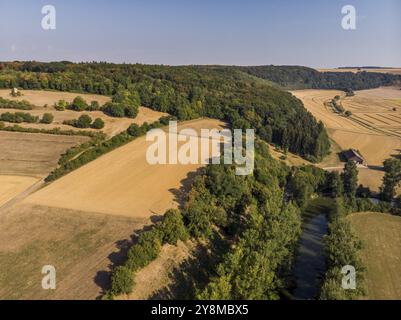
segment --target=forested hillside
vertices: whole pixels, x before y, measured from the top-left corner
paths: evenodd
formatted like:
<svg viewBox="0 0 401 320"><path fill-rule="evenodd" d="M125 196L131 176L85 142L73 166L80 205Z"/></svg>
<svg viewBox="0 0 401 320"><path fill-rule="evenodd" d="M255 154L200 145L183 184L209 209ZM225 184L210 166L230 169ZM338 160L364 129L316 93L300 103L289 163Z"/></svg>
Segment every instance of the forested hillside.
<svg viewBox="0 0 401 320"><path fill-rule="evenodd" d="M241 70L254 76L274 82L287 89L330 89L345 90L349 89L356 90L360 90L374 88L393 84L397 82L401 82L401 76L391 74L368 72L360 72L356 73L350 72L320 72L314 69L300 66L254 66L250 67L237 67Z"/></svg>
<svg viewBox="0 0 401 320"><path fill-rule="evenodd" d="M275 143L285 149L303 156L311 160L318 160L328 153L329 141L323 124L317 122L310 113L306 111L301 102L290 94L273 86L268 82L243 72L239 69L231 67L193 66L172 67L168 66L137 65L98 63L84 63L76 64L68 62L45 63L31 62L15 62L11 63L0 63L0 88L44 89L93 93L113 95L123 88L138 92L142 105L159 111L168 112L181 120L185 120L205 116L225 120L234 128L253 128L263 140Z"/></svg>

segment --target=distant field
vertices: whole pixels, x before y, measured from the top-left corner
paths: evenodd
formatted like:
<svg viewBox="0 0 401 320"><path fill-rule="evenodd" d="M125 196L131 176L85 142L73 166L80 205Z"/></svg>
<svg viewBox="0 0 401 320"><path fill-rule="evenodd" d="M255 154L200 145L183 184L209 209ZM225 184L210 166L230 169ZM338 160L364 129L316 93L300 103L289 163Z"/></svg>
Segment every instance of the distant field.
<svg viewBox="0 0 401 320"><path fill-rule="evenodd" d="M363 71L369 72L386 73L397 74L401 74L401 68L354 68L344 69L340 69L334 68L336 69L317 69L318 71L323 72L351 72L355 73Z"/></svg>
<svg viewBox="0 0 401 320"><path fill-rule="evenodd" d="M62 124L64 120L71 120L76 119L85 114L90 116L93 120L100 117L105 123L105 127L101 130L109 136L113 136L125 130L133 123L141 125L145 122L151 123L156 121L163 116L167 115L166 113L155 111L145 107L140 107L137 117L135 119L127 118L116 118L110 117L100 111L85 112L78 112L70 110L61 111L57 111L52 108L38 108L34 110L24 111L36 116L42 117L44 113L52 113L54 116L54 120L52 124L28 123L22 123L17 125L27 128L41 128L45 129L60 128L63 130L86 131L98 132L100 130L90 129L82 129ZM0 114L7 112L16 112L16 109L0 109ZM14 125L9 123L8 125Z"/></svg>
<svg viewBox="0 0 401 320"><path fill-rule="evenodd" d="M12 100L16 100L20 101L22 100L26 100L35 105L41 107L46 104L50 107L55 103L62 99L68 102L72 102L75 97L80 96L89 103L92 101L98 101L101 105L111 100L110 97L99 95L93 94L89 94L75 93L55 91L35 90L20 90L23 96L17 97L13 97L10 95L11 89L0 89L0 97Z"/></svg>
<svg viewBox="0 0 401 320"><path fill-rule="evenodd" d="M401 153L401 91L397 88L391 87L368 90L357 91L355 96L345 98L344 92L333 90L301 90L292 92L294 95L302 100L305 106L315 117L323 122L328 130L329 136L335 143L337 149L343 150L354 148L360 151L367 161L368 165L373 166L382 166L384 160ZM382 173L377 170L365 169L361 174L360 179L370 187L376 190L381 183ZM342 97L341 102L344 108L352 112L352 116L348 118L337 114L324 103L334 98L337 94ZM337 157L337 163L332 161L329 166L333 167L342 165ZM327 167L326 162L322 166Z"/></svg>
<svg viewBox="0 0 401 320"><path fill-rule="evenodd" d="M181 165L150 165L146 160L146 150L153 142L146 142L145 137L141 137L128 144L117 149L82 167L54 182L26 199L27 202L45 206L65 208L77 210L145 218L155 215L163 214L166 209L177 206L182 181L188 178L188 174L195 171L202 166L197 164ZM200 119L186 122L180 125L179 129L188 128L199 130L203 128L218 128L223 125L220 121L208 119Z"/></svg>
<svg viewBox="0 0 401 320"><path fill-rule="evenodd" d="M56 166L60 156L63 153L69 148L77 144L88 140L88 137L76 136L67 136L44 134L40 134L13 132L0 131L0 175L16 175L23 176L44 177Z"/></svg>
<svg viewBox="0 0 401 320"><path fill-rule="evenodd" d="M358 236L364 243L364 248L362 251L362 258L367 268L366 273L367 296L362 299L397 299L401 299L401 217L377 213L359 213L353 214L349 217L353 228Z"/></svg>
<svg viewBox="0 0 401 320"><path fill-rule="evenodd" d="M24 111L36 116L42 117L44 113L51 113L55 116L52 124L27 123L18 124L26 128L41 128L50 129L58 127L64 130L73 130L77 131L81 129L66 125L62 125L63 121L76 119L84 114L89 115L92 119L101 118L105 123L105 127L101 130L111 137L127 129L133 123L141 125L145 122L151 123L158 120L160 117L168 115L166 113L154 111L148 108L140 107L138 115L135 119L127 118L116 118L110 117L100 111L86 112L78 112L70 110L60 111L55 110L53 106L55 102L63 99L70 102L78 95L82 97L89 103L94 100L98 101L102 105L111 99L106 96L87 94L79 94L63 92L49 91L21 90L23 96L14 98L10 96L10 90L0 89L0 96L12 100L26 100L37 106L32 110ZM7 112L14 112L19 111L14 109L0 109L0 114ZM93 129L83 129L87 131L100 131ZM46 103L48 107L43 107Z"/></svg>

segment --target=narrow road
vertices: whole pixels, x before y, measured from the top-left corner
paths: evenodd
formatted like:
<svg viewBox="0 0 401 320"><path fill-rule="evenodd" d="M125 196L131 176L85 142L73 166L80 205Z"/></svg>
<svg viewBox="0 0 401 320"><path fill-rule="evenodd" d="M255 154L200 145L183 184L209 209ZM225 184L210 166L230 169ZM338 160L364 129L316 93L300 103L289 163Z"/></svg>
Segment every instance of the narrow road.
<svg viewBox="0 0 401 320"><path fill-rule="evenodd" d="M40 180L10 200L1 206L0 207L0 214L5 210L18 203L25 199L27 197L34 192L41 188L44 184L44 180L42 179L40 179Z"/></svg>

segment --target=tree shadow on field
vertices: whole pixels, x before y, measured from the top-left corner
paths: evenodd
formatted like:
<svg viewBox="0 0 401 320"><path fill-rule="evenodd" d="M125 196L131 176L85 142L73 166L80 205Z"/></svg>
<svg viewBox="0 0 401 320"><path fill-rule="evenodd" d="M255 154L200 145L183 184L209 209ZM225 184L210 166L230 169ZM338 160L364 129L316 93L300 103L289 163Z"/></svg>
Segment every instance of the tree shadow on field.
<svg viewBox="0 0 401 320"><path fill-rule="evenodd" d="M187 199L188 193L190 191L194 181L196 177L202 174L204 170L203 168L199 168L195 171L189 172L186 177L180 181L180 185L181 185L178 189L176 188L169 189L169 193L170 191L174 196L174 201L178 203L179 207L179 209L183 209L185 203Z"/></svg>
<svg viewBox="0 0 401 320"><path fill-rule="evenodd" d="M101 294L96 298L99 299L111 288L110 278L112 270L119 266L124 264L127 259L128 250L134 245L138 242L139 236L143 233L149 231L153 228L154 224L161 220L163 216L157 215L153 215L150 219L152 223L151 225L146 225L141 229L135 230L129 239L119 240L114 243L115 247L117 248L117 252L113 252L108 255L109 264L108 266L108 270L102 270L97 272L95 278L94 276L94 281L97 286L101 288Z"/></svg>
<svg viewBox="0 0 401 320"><path fill-rule="evenodd" d="M217 264L221 262L223 256L228 250L228 245L221 236L220 234L214 233L210 240L210 243L197 243L196 247L192 250L191 256L175 267L169 274L170 284L159 290L149 297L149 300L184 300L195 299L197 292L206 286L212 276L216 276L215 271Z"/></svg>

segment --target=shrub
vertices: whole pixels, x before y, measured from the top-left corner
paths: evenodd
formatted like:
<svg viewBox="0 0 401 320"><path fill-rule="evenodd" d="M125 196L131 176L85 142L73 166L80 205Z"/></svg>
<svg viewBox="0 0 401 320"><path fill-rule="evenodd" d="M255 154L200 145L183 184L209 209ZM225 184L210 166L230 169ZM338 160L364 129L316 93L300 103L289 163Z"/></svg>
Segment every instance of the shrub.
<svg viewBox="0 0 401 320"><path fill-rule="evenodd" d="M13 123L20 123L24 122L31 123L37 123L39 120L39 118L28 113L18 112L13 113L7 112L2 114L1 113L0 120Z"/></svg>
<svg viewBox="0 0 401 320"><path fill-rule="evenodd" d="M78 96L73 100L73 101L70 107L72 110L79 111L84 111L88 108L88 104L86 102L82 97Z"/></svg>
<svg viewBox="0 0 401 320"><path fill-rule="evenodd" d="M88 105L87 111L96 111L100 110L100 106L98 102L99 101L92 101L89 106Z"/></svg>
<svg viewBox="0 0 401 320"><path fill-rule="evenodd" d="M128 259L126 265L131 271L136 271L141 268L142 268L148 264L157 257L161 249L161 243L160 234L158 230L155 228L150 231L144 233L139 237L138 244L132 246L128 252Z"/></svg>
<svg viewBox="0 0 401 320"><path fill-rule="evenodd" d="M106 103L103 109L103 112L108 115L114 117L123 117L125 116L125 112L124 108L121 104L117 103L109 102L110 103Z"/></svg>
<svg viewBox="0 0 401 320"><path fill-rule="evenodd" d="M348 110L345 112L345 116L349 117L352 116L352 112Z"/></svg>
<svg viewBox="0 0 401 320"><path fill-rule="evenodd" d="M75 124L76 127L79 128L88 128L90 127L92 122L92 118L90 116L86 115L83 115L79 117Z"/></svg>
<svg viewBox="0 0 401 320"><path fill-rule="evenodd" d="M134 285L133 276L131 270L124 266L118 266L113 272L111 278L111 293L115 295L123 294L127 294L131 293Z"/></svg>
<svg viewBox="0 0 401 320"><path fill-rule="evenodd" d="M189 236L183 221L183 218L180 211L175 209L171 209L166 212L163 221L158 225L158 229L159 229L162 236L162 242L171 244L176 245L178 240L186 241Z"/></svg>
<svg viewBox="0 0 401 320"><path fill-rule="evenodd" d="M127 132L130 136L137 137L141 135L142 131L140 127L137 124L133 123L135 124L131 124L127 130Z"/></svg>
<svg viewBox="0 0 401 320"><path fill-rule="evenodd" d="M54 108L58 111L63 111L67 108L68 104L65 100L59 100L58 102L54 104Z"/></svg>
<svg viewBox="0 0 401 320"><path fill-rule="evenodd" d="M49 113L45 113L42 117L43 118L39 121L42 123L47 124L51 124L53 122L54 118L53 114Z"/></svg>
<svg viewBox="0 0 401 320"><path fill-rule="evenodd" d="M15 101L7 99L0 97L0 108L16 109L23 110L31 110L33 109L33 105L29 102L25 100L19 101Z"/></svg>
<svg viewBox="0 0 401 320"><path fill-rule="evenodd" d="M96 118L92 124L91 127L95 129L100 129L104 128L105 123L104 122L101 118Z"/></svg>
<svg viewBox="0 0 401 320"><path fill-rule="evenodd" d="M131 118L136 118L136 117L138 113L138 107L134 106L127 106L125 109L125 116Z"/></svg>

